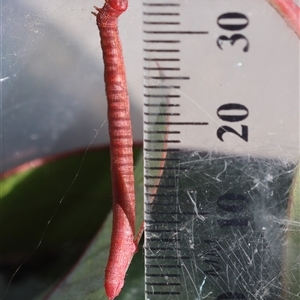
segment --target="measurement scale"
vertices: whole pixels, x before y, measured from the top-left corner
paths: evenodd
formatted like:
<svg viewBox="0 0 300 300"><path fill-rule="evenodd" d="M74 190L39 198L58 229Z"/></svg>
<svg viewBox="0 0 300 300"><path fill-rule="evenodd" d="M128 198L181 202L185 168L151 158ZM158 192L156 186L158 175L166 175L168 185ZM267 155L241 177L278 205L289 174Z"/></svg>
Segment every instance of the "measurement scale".
<svg viewBox="0 0 300 300"><path fill-rule="evenodd" d="M288 218L288 193L299 157L299 58L297 37L268 3L254 0L245 1L227 0L210 1L202 0L177 1L171 0L145 0L143 4L144 40L144 145L145 167L144 171L145 193L145 269L146 299L256 299L299 299L282 281L284 262L284 247Z"/></svg>

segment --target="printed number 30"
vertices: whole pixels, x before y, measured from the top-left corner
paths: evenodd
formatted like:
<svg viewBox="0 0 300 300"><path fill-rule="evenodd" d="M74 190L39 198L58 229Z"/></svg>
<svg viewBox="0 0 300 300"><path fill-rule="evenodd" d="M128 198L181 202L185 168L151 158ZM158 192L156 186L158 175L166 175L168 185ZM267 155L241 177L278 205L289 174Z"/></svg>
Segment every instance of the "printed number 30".
<svg viewBox="0 0 300 300"><path fill-rule="evenodd" d="M231 13L226 13L221 15L217 20L217 25L218 23L219 27L225 30L232 31L238 31L243 29L247 27L249 23L249 21L247 17L243 14L235 12L229 12ZM222 50L223 50L222 46L223 42L229 41L231 45L234 45L236 41L241 40L245 40L246 44L243 49L244 52L247 52L249 49L249 42L247 38L243 35L241 34L233 34L232 36L228 37L224 35L219 36L217 40L217 46Z"/></svg>

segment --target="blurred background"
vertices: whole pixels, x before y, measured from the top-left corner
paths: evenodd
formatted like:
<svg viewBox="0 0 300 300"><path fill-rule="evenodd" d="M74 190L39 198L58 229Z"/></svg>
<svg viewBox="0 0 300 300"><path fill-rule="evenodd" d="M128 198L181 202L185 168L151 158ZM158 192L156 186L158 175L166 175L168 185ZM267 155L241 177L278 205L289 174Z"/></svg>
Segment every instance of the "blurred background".
<svg viewBox="0 0 300 300"><path fill-rule="evenodd" d="M1 168L0 173L32 159L51 155L71 150L85 148L91 143L91 147L108 145L108 138L106 116L106 100L104 92L102 55L98 30L95 22L95 18L91 13L94 5L101 6L102 2L97 3L93 0L59 0L49 1L27 0L3 0L2 4L1 95ZM141 1L132 1L127 12L120 19L120 32L124 46L124 55L127 68L134 136L136 141L142 141L142 56Z"/></svg>

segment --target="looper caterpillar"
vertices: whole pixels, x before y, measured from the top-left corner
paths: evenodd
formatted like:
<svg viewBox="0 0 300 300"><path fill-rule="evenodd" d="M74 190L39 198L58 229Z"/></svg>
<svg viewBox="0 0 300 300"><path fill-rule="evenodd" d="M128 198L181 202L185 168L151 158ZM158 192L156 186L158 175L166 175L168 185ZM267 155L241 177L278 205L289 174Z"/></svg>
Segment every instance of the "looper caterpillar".
<svg viewBox="0 0 300 300"><path fill-rule="evenodd" d="M107 0L102 8L95 7L97 13L93 13L97 19L97 25L99 29L103 54L103 59L105 68L104 75L108 105L108 117L110 140L111 169L113 193L113 229L109 257L105 273L105 288L107 295L110 300L114 299L120 292L124 284L124 277L133 256L137 249L137 243L134 232L135 222L135 204L134 183L132 141L132 134L127 86L121 43L118 31L118 18L127 8L128 4L128 0Z"/></svg>

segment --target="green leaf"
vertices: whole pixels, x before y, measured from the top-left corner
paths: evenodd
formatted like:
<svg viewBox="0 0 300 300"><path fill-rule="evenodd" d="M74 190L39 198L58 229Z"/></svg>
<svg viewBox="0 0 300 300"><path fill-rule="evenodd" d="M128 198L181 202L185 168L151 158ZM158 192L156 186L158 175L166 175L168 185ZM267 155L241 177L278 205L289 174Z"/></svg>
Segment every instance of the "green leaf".
<svg viewBox="0 0 300 300"><path fill-rule="evenodd" d="M287 300L294 300L299 299L300 295L300 176L299 165L295 173L293 183L291 187L288 212L289 212L288 217L287 234L285 246L284 268L283 272L284 280L283 279L284 287L283 298Z"/></svg>
<svg viewBox="0 0 300 300"><path fill-rule="evenodd" d="M20 299L20 293L23 299L32 299L38 292L45 294L45 290L56 281L68 270L73 267L72 271L69 275L78 276L77 268L81 268L80 264L74 265L86 245L100 228L99 234L101 238L100 249L94 248L99 254L100 265L95 265L99 279L97 283L98 294L103 292L102 277L108 249L110 240L110 233L105 234L108 225L102 225L112 207L109 149L107 148L101 150L78 153L45 161L36 160L21 167L22 171L0 181L1 227L1 235L0 262L6 266L5 278L1 281L0 298L7 292L4 300ZM143 193L143 170L142 163L137 165L136 170L139 174L137 178L139 195ZM81 289L85 289L85 279L82 279ZM142 212L142 202L137 210ZM143 215L139 213L137 218L142 219ZM92 262L89 268L93 269L94 264ZM139 265L142 274L144 269ZM105 224L111 224L108 219ZM141 201L144 197L138 196ZM14 276L13 274L20 267Z"/></svg>
<svg viewBox="0 0 300 300"><path fill-rule="evenodd" d="M65 300L69 299L76 300L96 300L107 299L104 288L104 273L108 257L112 227L112 214L109 214L109 216L89 247L78 263L67 276L63 279L49 296L42 299L57 300ZM131 265L126 279L124 288L118 299L142 299L144 296L144 280L143 261L141 253L135 257ZM137 212L137 218L139 223L143 218L143 160L141 156L137 163L135 171L136 191L136 198L138 199Z"/></svg>
<svg viewBox="0 0 300 300"><path fill-rule="evenodd" d="M31 252L43 237L39 250L55 249L60 244L74 239L80 242L89 240L100 226L111 207L111 195L109 155L109 150L100 151L92 151L86 154L82 153L47 163L37 168L32 168L12 176L1 181L1 190L4 191L1 196L1 221L3 225L1 236L1 254L16 252Z"/></svg>

